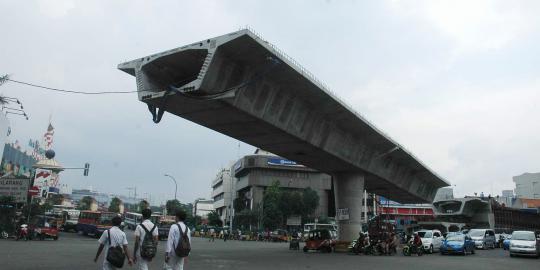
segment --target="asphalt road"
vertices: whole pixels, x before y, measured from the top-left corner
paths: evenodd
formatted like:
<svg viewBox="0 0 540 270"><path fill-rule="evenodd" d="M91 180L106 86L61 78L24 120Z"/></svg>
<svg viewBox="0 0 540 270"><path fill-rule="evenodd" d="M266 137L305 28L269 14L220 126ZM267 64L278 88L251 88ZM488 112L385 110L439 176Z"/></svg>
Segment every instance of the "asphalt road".
<svg viewBox="0 0 540 270"><path fill-rule="evenodd" d="M532 258L510 258L507 252L501 249L489 250L478 250L475 255L461 256L443 256L438 254L426 255L419 257L406 257L401 255L389 256L359 256L339 253L326 254L314 253L306 253L288 250L288 244L274 243L230 241L224 242L220 239L209 243L207 239L193 238L192 253L186 262L185 269L241 269L326 269L408 269L421 270L464 269L517 270L540 269L540 260ZM18 269L101 269L102 259L97 263L92 262L98 245L96 239L82 236L72 233L62 233L59 240L29 241L0 240L0 269L5 270ZM151 264L151 269L162 269L165 241L161 241L158 249L159 255ZM132 248L132 231L127 231L130 248ZM129 267L123 267L127 269L137 269Z"/></svg>

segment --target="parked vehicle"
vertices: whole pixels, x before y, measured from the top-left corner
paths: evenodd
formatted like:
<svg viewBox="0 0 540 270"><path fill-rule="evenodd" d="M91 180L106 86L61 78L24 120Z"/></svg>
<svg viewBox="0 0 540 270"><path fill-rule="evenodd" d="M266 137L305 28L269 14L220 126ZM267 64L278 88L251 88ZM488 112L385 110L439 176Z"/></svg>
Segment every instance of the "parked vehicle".
<svg viewBox="0 0 540 270"><path fill-rule="evenodd" d="M435 251L439 251L443 241L442 233L438 230L422 230L417 232L420 237L421 238L423 247L426 252L431 254Z"/></svg>
<svg viewBox="0 0 540 270"><path fill-rule="evenodd" d="M475 254L475 244L469 235L459 234L454 234L447 237L443 242L441 246L440 252L442 255L455 253L464 255L471 254Z"/></svg>
<svg viewBox="0 0 540 270"><path fill-rule="evenodd" d="M336 242L332 238L329 230L325 229L318 229L316 230L311 230L308 234L303 251L307 252L310 250L314 250L324 252L332 252Z"/></svg>
<svg viewBox="0 0 540 270"><path fill-rule="evenodd" d="M271 241L276 242L288 242L288 231L279 229L274 231L270 233Z"/></svg>
<svg viewBox="0 0 540 270"><path fill-rule="evenodd" d="M489 229L471 229L468 233L468 234L472 239L475 243L476 248L483 249L491 248L495 248L496 243L495 234L493 230Z"/></svg>
<svg viewBox="0 0 540 270"><path fill-rule="evenodd" d="M534 232L530 231L514 231L512 235L512 239L510 240L510 244L509 249L511 257L518 256L533 256L537 258L540 257L540 239L536 236Z"/></svg>

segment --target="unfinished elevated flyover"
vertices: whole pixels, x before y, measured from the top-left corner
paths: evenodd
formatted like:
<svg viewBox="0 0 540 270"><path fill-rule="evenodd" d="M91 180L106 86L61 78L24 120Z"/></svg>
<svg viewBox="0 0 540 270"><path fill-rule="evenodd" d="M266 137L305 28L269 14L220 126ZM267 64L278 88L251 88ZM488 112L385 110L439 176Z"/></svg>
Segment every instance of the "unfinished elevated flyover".
<svg viewBox="0 0 540 270"><path fill-rule="evenodd" d="M500 204L493 198L468 197L437 201L433 203L434 213L437 220L452 223L461 223L470 228L488 228L493 229L498 233L510 233L515 230L533 230L535 231L540 229L540 214L522 209L511 208Z"/></svg>
<svg viewBox="0 0 540 270"><path fill-rule="evenodd" d="M187 45L120 64L118 68L136 77L139 101L146 102L155 122L159 122L162 114L166 111L221 133L333 176L339 224L339 237L344 240L356 238L360 229L363 189L403 203L432 202L438 188L449 185L397 143L384 134L336 97L312 75L285 54L250 30L246 29Z"/></svg>

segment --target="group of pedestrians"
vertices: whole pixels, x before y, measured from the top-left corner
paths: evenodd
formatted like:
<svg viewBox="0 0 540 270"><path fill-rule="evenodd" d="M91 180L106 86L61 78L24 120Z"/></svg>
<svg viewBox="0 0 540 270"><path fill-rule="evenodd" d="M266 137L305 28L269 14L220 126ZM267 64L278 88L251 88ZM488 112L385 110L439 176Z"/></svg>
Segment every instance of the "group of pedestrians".
<svg viewBox="0 0 540 270"><path fill-rule="evenodd" d="M101 253L105 250L103 264L103 270L112 270L121 268L126 258L130 267L136 263L138 270L148 270L148 265L156 256L158 240L158 230L157 225L150 221L151 213L151 209L145 209L142 211L143 221L136 228L134 233L135 239L133 253L129 253L128 242L125 233L119 228L122 222L121 217L114 217L112 220L113 227L103 233L98 241L99 245L94 261L96 263ZM191 247L191 232L184 222L186 218L186 213L180 209L175 215L176 223L171 227L169 231L166 249L164 256L164 269L183 270L184 260L189 254Z"/></svg>

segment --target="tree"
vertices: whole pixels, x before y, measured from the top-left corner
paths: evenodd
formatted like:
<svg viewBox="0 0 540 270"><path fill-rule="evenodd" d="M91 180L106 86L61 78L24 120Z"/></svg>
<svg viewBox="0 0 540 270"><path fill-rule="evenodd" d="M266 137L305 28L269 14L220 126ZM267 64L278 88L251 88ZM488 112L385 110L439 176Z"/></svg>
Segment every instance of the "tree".
<svg viewBox="0 0 540 270"><path fill-rule="evenodd" d="M281 192L279 186L279 182L275 181L266 190L263 197L263 215L262 222L264 227L273 230L279 227L283 224L283 216L282 212L280 208L280 204Z"/></svg>
<svg viewBox="0 0 540 270"><path fill-rule="evenodd" d="M14 232L15 228L16 206L15 199L11 196L0 196L0 224L3 224L3 230L4 230L10 233Z"/></svg>
<svg viewBox="0 0 540 270"><path fill-rule="evenodd" d="M221 219L219 214L215 211L211 211L208 215L208 225L212 226L216 226L220 227L224 224L223 223Z"/></svg>
<svg viewBox="0 0 540 270"><path fill-rule="evenodd" d="M302 215L305 217L310 217L308 216L314 215L313 214L319 205L319 197L316 191L308 187L303 191L302 195L303 205L304 211Z"/></svg>
<svg viewBox="0 0 540 270"><path fill-rule="evenodd" d="M110 212L119 213L120 211L120 206L122 203L121 199L117 198L119 197L114 197L111 201L109 205L108 211Z"/></svg>
<svg viewBox="0 0 540 270"><path fill-rule="evenodd" d="M79 203L78 210L90 210L91 208L92 203L94 202L94 198L90 196L84 196L80 201Z"/></svg>
<svg viewBox="0 0 540 270"><path fill-rule="evenodd" d="M170 215L175 215L178 210L183 209L182 205L178 200L174 199L175 200L169 200L166 202L166 206L167 214Z"/></svg>
<svg viewBox="0 0 540 270"><path fill-rule="evenodd" d="M234 199L233 204L234 209L235 213L240 212L245 209L246 209L246 202L247 200L243 198L239 197L238 197Z"/></svg>

